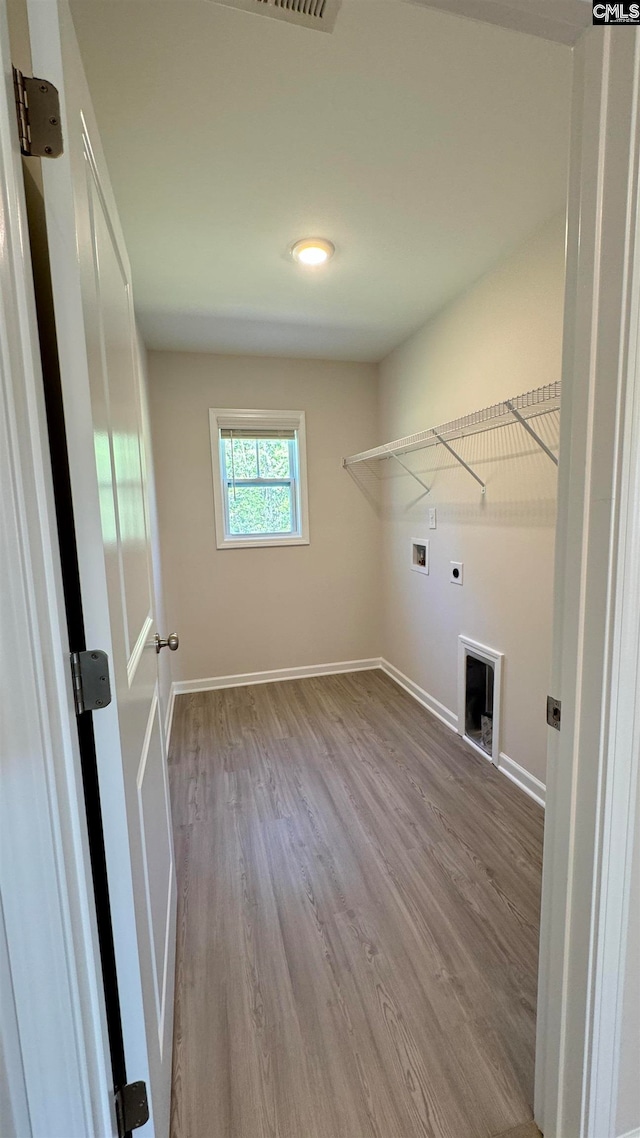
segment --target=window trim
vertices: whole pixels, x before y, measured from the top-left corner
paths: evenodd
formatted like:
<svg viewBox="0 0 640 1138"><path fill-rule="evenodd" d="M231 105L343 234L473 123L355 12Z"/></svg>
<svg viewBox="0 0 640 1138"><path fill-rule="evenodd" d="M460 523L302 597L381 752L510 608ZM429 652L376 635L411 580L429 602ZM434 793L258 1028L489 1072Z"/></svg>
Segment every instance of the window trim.
<svg viewBox="0 0 640 1138"><path fill-rule="evenodd" d="M213 483L216 542L217 549L229 549L308 545L310 541L308 507L305 412L301 411L218 408L211 408L209 412ZM297 440L296 510L299 526L296 534L268 534L263 537L252 535L245 537L227 535L226 503L220 433L222 428L246 429L295 429Z"/></svg>

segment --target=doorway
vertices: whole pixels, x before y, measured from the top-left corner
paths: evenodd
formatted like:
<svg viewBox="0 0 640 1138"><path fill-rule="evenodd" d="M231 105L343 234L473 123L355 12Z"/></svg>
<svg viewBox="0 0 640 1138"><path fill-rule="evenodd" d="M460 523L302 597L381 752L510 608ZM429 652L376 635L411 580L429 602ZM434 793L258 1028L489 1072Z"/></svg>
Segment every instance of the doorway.
<svg viewBox="0 0 640 1138"><path fill-rule="evenodd" d="M550 1093L551 1095L551 1092Z"/></svg>

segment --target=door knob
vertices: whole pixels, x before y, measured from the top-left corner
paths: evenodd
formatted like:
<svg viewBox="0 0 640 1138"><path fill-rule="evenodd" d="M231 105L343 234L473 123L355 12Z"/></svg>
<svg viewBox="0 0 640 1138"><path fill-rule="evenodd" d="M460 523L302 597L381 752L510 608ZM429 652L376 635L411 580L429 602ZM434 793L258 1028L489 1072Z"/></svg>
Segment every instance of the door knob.
<svg viewBox="0 0 640 1138"><path fill-rule="evenodd" d="M155 640L156 652L159 653L162 648L168 647L170 650L175 652L179 646L179 636L175 633L170 633L167 639L163 639L156 633Z"/></svg>

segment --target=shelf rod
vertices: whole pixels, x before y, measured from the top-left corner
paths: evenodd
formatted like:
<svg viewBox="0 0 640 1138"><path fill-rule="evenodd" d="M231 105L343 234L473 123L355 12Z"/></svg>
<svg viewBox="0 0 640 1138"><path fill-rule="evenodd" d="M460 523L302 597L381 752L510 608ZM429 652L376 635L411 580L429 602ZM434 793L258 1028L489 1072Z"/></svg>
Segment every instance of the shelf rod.
<svg viewBox="0 0 640 1138"><path fill-rule="evenodd" d="M535 430L534 430L513 405L510 400L505 400L505 405L510 411L521 425L538 444L551 460L558 466L558 458L545 443Z"/></svg>
<svg viewBox="0 0 640 1138"><path fill-rule="evenodd" d="M389 450L388 455L396 460L406 473L410 474L425 490L428 493L430 493L430 487L409 467L404 463L401 460L395 452Z"/></svg>
<svg viewBox="0 0 640 1138"><path fill-rule="evenodd" d="M475 472L450 445L445 439L443 439L434 429L434 434L439 441L449 452L468 472L479 484L482 489L482 493L486 494L486 485L482 480Z"/></svg>

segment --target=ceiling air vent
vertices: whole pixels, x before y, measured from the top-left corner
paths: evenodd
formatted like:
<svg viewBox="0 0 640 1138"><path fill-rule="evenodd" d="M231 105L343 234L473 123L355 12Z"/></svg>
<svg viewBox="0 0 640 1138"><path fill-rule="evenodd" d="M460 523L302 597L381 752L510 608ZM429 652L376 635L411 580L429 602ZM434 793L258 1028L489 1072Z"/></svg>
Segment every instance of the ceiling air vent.
<svg viewBox="0 0 640 1138"><path fill-rule="evenodd" d="M226 6L260 14L324 32L332 32L341 0L214 0Z"/></svg>

